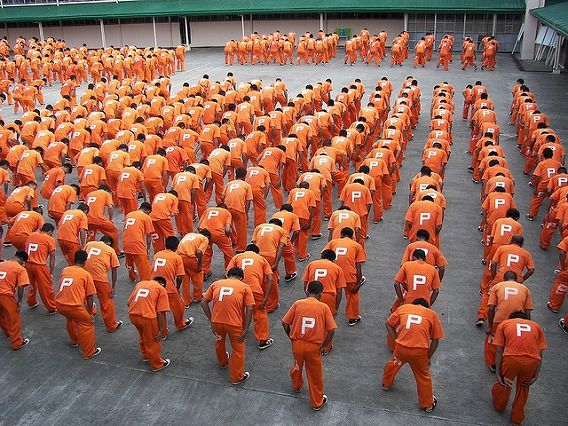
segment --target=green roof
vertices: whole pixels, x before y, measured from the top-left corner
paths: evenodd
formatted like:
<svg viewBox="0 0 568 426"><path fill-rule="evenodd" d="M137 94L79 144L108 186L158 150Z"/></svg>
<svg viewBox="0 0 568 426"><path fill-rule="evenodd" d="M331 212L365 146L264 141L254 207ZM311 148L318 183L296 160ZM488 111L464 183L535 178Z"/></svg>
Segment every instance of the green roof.
<svg viewBox="0 0 568 426"><path fill-rule="evenodd" d="M434 12L480 12L498 13L525 12L525 0L477 0L473 1L463 0L328 0L321 2L310 0L229 0L225 1L181 0L121 0L117 2L95 2L75 4L62 2L59 6L55 5L11 6L0 9L0 22L26 22L86 19L107 19L132 17L212 15L310 13L325 12Z"/></svg>
<svg viewBox="0 0 568 426"><path fill-rule="evenodd" d="M568 1L530 10L530 13L540 21L548 26L564 37L568 37Z"/></svg>

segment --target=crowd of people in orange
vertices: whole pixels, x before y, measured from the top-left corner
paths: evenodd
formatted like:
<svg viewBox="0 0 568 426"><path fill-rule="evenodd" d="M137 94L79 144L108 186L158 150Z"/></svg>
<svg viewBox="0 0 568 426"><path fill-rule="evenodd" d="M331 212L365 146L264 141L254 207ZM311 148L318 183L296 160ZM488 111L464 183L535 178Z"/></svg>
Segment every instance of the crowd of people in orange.
<svg viewBox="0 0 568 426"><path fill-rule="evenodd" d="M230 39L224 47L225 65L233 65L236 59L239 64L243 65L250 62L252 65L276 63L281 65L320 64L324 64L336 57L339 43L339 36L337 32L327 34L322 29L315 36L309 32L302 35L296 45L296 33L283 34L279 31L266 35L255 33L240 40ZM367 28L363 28L360 32L345 40L344 46L345 52L344 63L354 65L359 60L367 64L374 62L378 68L387 54L386 42L389 36L384 30L372 36ZM433 33L428 32L415 43L414 50L413 68L420 66L424 68L427 62L431 62L437 38ZM409 56L410 32L403 31L391 41L391 67L396 65L401 66ZM481 61L481 69L494 70L498 48L498 41L492 36L484 36L481 41L482 56ZM439 57L436 68L442 66L446 72L453 58L454 35L446 33L438 43ZM462 45L461 62L463 71L470 65L477 71L476 58L477 44L471 37L465 37Z"/></svg>
<svg viewBox="0 0 568 426"><path fill-rule="evenodd" d="M317 411L326 404L321 359L333 349L335 323L344 296L344 319L350 327L361 323L360 295L364 288L365 244L393 202L406 149L421 114L421 90L416 79L408 76L397 93L385 76L369 92L358 78L335 93L331 79L311 83L294 96L279 77L269 84L261 80L238 82L231 72L223 81L212 81L206 74L195 84L186 83L175 93L168 76L185 66L176 49L72 49L51 40L17 40L12 61L7 41L3 41L2 76L26 86L32 58L50 65L59 60L59 72L42 74L48 83L61 77L60 99L36 110L37 93L24 103L6 89L4 101L25 107L19 120L0 120L0 218L8 229L3 242L16 248L14 258L0 262L0 325L16 351L30 342L22 336L21 303L36 309L40 299L48 313L64 315L71 345L80 348L83 358L90 359L102 352L96 345L94 314L99 310L109 334L124 325L116 316L114 295L121 258L135 287L127 302L129 318L138 331L141 355L155 373L171 364L161 353L161 344L168 334L168 311L178 331L186 330L194 322L184 311L199 302L213 328L218 365L229 369L230 383L240 384L251 375L245 371L245 340L251 322L259 351L274 345L267 315L280 307L279 282L298 279L298 262L308 262L301 278L308 298L294 302L281 321L291 341L294 363L289 375L297 392L303 388L302 369L306 368L311 406ZM529 385L536 379L545 342L541 327L530 320L530 291L522 283L535 271L530 254L522 248L523 239L513 198L514 184L499 142L499 128L487 89L479 82L465 89L463 119L470 119L473 182L481 182L484 273L477 326L487 324L486 361L498 377L492 393L495 408L503 411L516 376L517 391L512 414L513 423L522 423ZM443 193L445 168L453 146L454 88L445 81L434 87L430 115L430 132L424 147L421 168L411 182L402 236L410 241L394 280L395 299L386 326L393 357L384 368L383 389L388 392L400 367L409 362L417 382L420 407L430 413L437 406L428 365L444 332L433 306L439 293L447 262L439 247L446 203ZM563 234L568 182L561 143L534 101L534 96L520 80L513 90L512 118L535 192L528 219L533 219L546 196L553 201L542 230L548 245L559 223ZM565 263L568 240L561 241L560 272L552 290L548 309L558 312L567 289ZM227 278L203 286L212 275L213 244L221 251ZM324 238L325 225L327 243L318 259L312 259L309 241ZM255 54L254 45L269 38L257 37L242 60L276 59ZM59 276L54 276L57 246L68 263ZM9 75L7 64L18 60L23 64ZM277 212L267 217L268 194ZM272 44L291 37L273 34ZM334 190L341 207L333 209ZM40 196L47 205L47 216L40 205ZM142 61L142 68L124 63ZM230 356L226 349L227 336L231 346ZM564 318L559 325L568 333Z"/></svg>

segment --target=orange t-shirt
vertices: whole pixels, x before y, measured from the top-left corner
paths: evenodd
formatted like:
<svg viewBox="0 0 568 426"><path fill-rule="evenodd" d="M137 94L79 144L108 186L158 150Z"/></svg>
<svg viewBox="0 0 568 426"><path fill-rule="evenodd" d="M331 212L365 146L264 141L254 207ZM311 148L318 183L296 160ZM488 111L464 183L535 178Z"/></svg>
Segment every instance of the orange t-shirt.
<svg viewBox="0 0 568 426"><path fill-rule="evenodd" d="M363 218L369 214L369 206L373 203L370 189L359 183L346 184L341 193L340 198L344 205L348 207L353 211Z"/></svg>
<svg viewBox="0 0 568 426"><path fill-rule="evenodd" d="M26 286L30 284L28 274L25 268L14 260L7 260L9 261L0 262L0 295L6 295L14 297L16 288Z"/></svg>
<svg viewBox="0 0 568 426"><path fill-rule="evenodd" d="M28 255L28 262L34 264L45 265L48 258L51 253L55 252L56 248L55 241L52 237L42 232L32 232L26 240L25 249Z"/></svg>
<svg viewBox="0 0 568 426"><path fill-rule="evenodd" d="M245 307L252 307L255 303L253 293L250 287L246 284L236 279L223 279L212 283L203 295L205 301L212 302L211 315L212 313L211 322L213 323L242 328L244 323Z"/></svg>
<svg viewBox="0 0 568 426"><path fill-rule="evenodd" d="M61 277L58 294L55 298L56 301L61 304L67 306L84 306L87 297L96 294L96 290L93 279L90 273L80 266L72 265L74 266L65 267L61 273Z"/></svg>
<svg viewBox="0 0 568 426"><path fill-rule="evenodd" d="M232 221L232 217L229 211L223 208L212 207L207 209L206 209L201 217L199 222L198 229L205 229L209 231L213 235L225 235L225 229L231 225Z"/></svg>
<svg viewBox="0 0 568 426"><path fill-rule="evenodd" d="M192 199L192 191L200 189L200 181L198 176L190 172L180 172L175 175L173 180L172 187L178 194L178 200L181 201L190 202Z"/></svg>
<svg viewBox="0 0 568 426"><path fill-rule="evenodd" d="M280 149L275 147L268 147L263 150L260 156L260 160L258 164L267 170L270 174L279 175L279 168L286 163L286 153Z"/></svg>
<svg viewBox="0 0 568 426"><path fill-rule="evenodd" d="M444 267L448 264L447 259L443 255L439 249L435 246L426 241L418 240L409 244L408 243L402 258L401 265L412 260L412 256L415 250L419 249L425 252L426 256L426 263L439 268Z"/></svg>
<svg viewBox="0 0 568 426"><path fill-rule="evenodd" d="M180 241L178 247L176 251L179 255L184 256L196 258L196 254L200 251L203 255L208 247L209 243L209 239L205 236L200 234L194 233L187 233Z"/></svg>
<svg viewBox="0 0 568 426"><path fill-rule="evenodd" d="M223 176L224 168L229 167L231 164L231 152L220 148L215 148L210 154L208 158L210 168L212 173L216 173Z"/></svg>
<svg viewBox="0 0 568 426"><path fill-rule="evenodd" d="M72 210L68 210L64 212L58 224L57 239L61 241L75 242L79 242L79 232L81 229L88 230L88 219L85 213L80 210L74 209Z"/></svg>
<svg viewBox="0 0 568 426"><path fill-rule="evenodd" d="M255 166L247 168L247 173L245 181L250 184L253 190L264 189L268 185L270 185L270 176L268 172L264 169L260 167L253 167Z"/></svg>
<svg viewBox="0 0 568 426"><path fill-rule="evenodd" d="M224 189L223 195L223 199L228 208L245 214L246 203L253 200L252 188L250 184L242 180L234 180L227 183Z"/></svg>
<svg viewBox="0 0 568 426"><path fill-rule="evenodd" d="M541 359L540 351L548 348L542 327L534 321L516 318L514 319L508 319L499 324L494 335L492 344L496 346L500 346L504 347L503 356L520 356L527 357L539 360Z"/></svg>
<svg viewBox="0 0 568 426"><path fill-rule="evenodd" d="M155 253L153 261L152 272L151 279L160 276L166 280L166 289L168 294L177 294L178 292L176 284L176 278L185 275L184 265L181 256L175 252L167 249Z"/></svg>
<svg viewBox="0 0 568 426"><path fill-rule="evenodd" d="M442 221L443 215L441 207L430 201L414 201L409 207L405 217L405 220L412 223L411 235L410 236L411 241L414 241L416 233L420 228L428 231L433 241L437 240L436 228L442 225Z"/></svg>
<svg viewBox="0 0 568 426"><path fill-rule="evenodd" d="M144 179L151 180L161 180L163 172L168 170L168 161L165 157L155 154L157 155L149 155L145 160L142 169L144 175Z"/></svg>
<svg viewBox="0 0 568 426"><path fill-rule="evenodd" d="M149 215L139 210L137 210L127 214L124 221L122 236L122 241L125 253L133 255L148 255L148 248L146 246L146 235L153 234L155 231L152 220Z"/></svg>
<svg viewBox="0 0 568 426"><path fill-rule="evenodd" d="M265 295L265 281L268 276L272 276L273 272L271 266L264 257L251 251L245 251L245 252L235 255L229 263L226 269L228 270L234 267L238 267L244 270L244 275L243 282L249 286L254 294Z"/></svg>
<svg viewBox="0 0 568 426"><path fill-rule="evenodd" d="M312 297L296 301L290 308L281 321L290 326L290 338L293 340L300 340L319 345L323 344L327 336L328 332L337 328L336 324L331 311L327 305Z"/></svg>
<svg viewBox="0 0 568 426"><path fill-rule="evenodd" d="M116 192L118 198L129 199L136 199L138 190L142 181L144 180L144 176L142 172L134 167L125 167L122 171L119 180L119 185L117 185Z"/></svg>
<svg viewBox="0 0 568 426"><path fill-rule="evenodd" d="M438 315L432 310L420 305L404 304L389 316L387 323L397 331L396 343L407 348L429 348L431 339L440 339L444 337L444 332Z"/></svg>
<svg viewBox="0 0 568 426"><path fill-rule="evenodd" d="M97 190L89 193L85 198L85 203L89 206L89 210L88 215L89 223L96 224L102 223L108 221L108 219L105 215L105 211L107 206L112 206L113 201L111 194L103 190Z"/></svg>
<svg viewBox="0 0 568 426"><path fill-rule="evenodd" d="M326 259L320 259L314 261L307 265L306 269L304 270L303 281L307 283L315 280L320 281L323 285L323 293L328 293L335 296L342 288L346 287L346 283L343 271L337 264Z"/></svg>
<svg viewBox="0 0 568 426"><path fill-rule="evenodd" d="M106 180L106 174L104 168L96 164L89 164L84 167L79 177L79 181L81 186L87 186L98 187L102 180Z"/></svg>
<svg viewBox="0 0 568 426"><path fill-rule="evenodd" d="M491 232L493 239L492 243L501 245L505 244L509 244L513 235L523 235L523 228L521 224L513 219L504 217L496 220L493 224Z"/></svg>
<svg viewBox="0 0 568 426"><path fill-rule="evenodd" d="M177 215L179 202L177 197L172 194L168 193L160 193L155 196L152 205L152 210L149 216L153 221L164 220L168 219L173 215Z"/></svg>
<svg viewBox="0 0 568 426"><path fill-rule="evenodd" d="M492 305L496 307L494 319L494 324L499 323L509 318L510 315L515 312L520 311L533 310L533 305L532 296L530 290L523 284L513 281L502 281L492 286L489 291L488 305Z"/></svg>
<svg viewBox="0 0 568 426"><path fill-rule="evenodd" d="M353 240L347 237L335 239L328 242L324 249L330 249L335 251L337 257L335 263L343 270L345 279L348 284L356 284L357 274L356 264L366 262L366 252L360 244Z"/></svg>
<svg viewBox="0 0 568 426"><path fill-rule="evenodd" d="M439 289L441 285L438 273L436 269L432 265L421 260L417 260L404 263L395 277L395 281L399 282L405 286L406 292L404 299L404 303L410 303L418 298L423 298L430 303L430 298L432 290Z"/></svg>
<svg viewBox="0 0 568 426"><path fill-rule="evenodd" d="M346 227L351 228L354 232L358 229L361 230L361 223L359 215L355 212L350 210L338 210L334 211L330 217L328 224L328 229L332 230L332 239L340 238L341 230Z"/></svg>
<svg viewBox="0 0 568 426"><path fill-rule="evenodd" d="M25 176L31 178L29 179L35 181L35 171L37 167L41 164L43 164L43 160L41 156L37 151L33 150L28 150L23 152L17 164L17 173Z"/></svg>
<svg viewBox="0 0 568 426"><path fill-rule="evenodd" d="M293 188L290 192L288 198L288 203L292 205L294 213L298 216L299 219L309 220L310 216L310 208L315 207L317 204L316 197L313 191L309 189L297 188Z"/></svg>
<svg viewBox="0 0 568 426"><path fill-rule="evenodd" d="M273 258L275 257L280 244L286 245L289 244L289 237L285 229L277 225L267 223L258 225L254 230L251 240L259 247L261 256L265 257Z"/></svg>
<svg viewBox="0 0 568 426"><path fill-rule="evenodd" d="M63 184L65 180L65 170L61 167L57 167L48 171L44 176L44 182L41 189L40 193L43 198L49 199L53 193L56 187Z"/></svg>
<svg viewBox="0 0 568 426"><path fill-rule="evenodd" d="M137 315L149 319L153 319L157 318L157 313L162 312L166 312L170 310L168 295L167 290L157 282L152 280L140 281L135 287L128 300L128 311L129 315Z"/></svg>
<svg viewBox="0 0 568 426"><path fill-rule="evenodd" d="M118 268L120 265L118 258L114 249L101 241L91 241L86 244L84 249L88 255L84 268L91 273L93 280L95 281L108 283L108 271L114 268Z"/></svg>
<svg viewBox="0 0 568 426"><path fill-rule="evenodd" d="M28 236L33 232L38 230L42 227L45 222L42 216L38 213L34 211L22 211L17 215L9 221L13 224L7 233L11 236Z"/></svg>
<svg viewBox="0 0 568 426"><path fill-rule="evenodd" d="M517 275L518 279L522 279L524 269L534 269L535 267L532 255L525 249L515 244L502 245L496 250L491 262L494 264L499 264L499 269L496 276L496 282L502 281L503 276L506 271L514 271Z"/></svg>

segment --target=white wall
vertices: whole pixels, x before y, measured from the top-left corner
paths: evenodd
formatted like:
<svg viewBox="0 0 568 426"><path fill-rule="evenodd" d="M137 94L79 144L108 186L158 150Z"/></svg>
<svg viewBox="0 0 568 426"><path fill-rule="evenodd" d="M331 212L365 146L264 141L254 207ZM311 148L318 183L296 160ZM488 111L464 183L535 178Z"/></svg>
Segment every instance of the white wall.
<svg viewBox="0 0 568 426"><path fill-rule="evenodd" d="M205 47L224 46L229 39L236 39L240 40L242 37L242 25L240 20L238 21L225 21L203 22L187 22L190 27L191 43L191 47ZM251 29L249 20L245 20L245 34L250 34Z"/></svg>
<svg viewBox="0 0 568 426"><path fill-rule="evenodd" d="M277 30L284 34L291 32L297 33L296 42L299 35L303 34L308 31L309 31L315 34L320 30L320 24L319 20L280 20L276 21L256 20L256 22L253 17L253 30L261 34L269 34Z"/></svg>

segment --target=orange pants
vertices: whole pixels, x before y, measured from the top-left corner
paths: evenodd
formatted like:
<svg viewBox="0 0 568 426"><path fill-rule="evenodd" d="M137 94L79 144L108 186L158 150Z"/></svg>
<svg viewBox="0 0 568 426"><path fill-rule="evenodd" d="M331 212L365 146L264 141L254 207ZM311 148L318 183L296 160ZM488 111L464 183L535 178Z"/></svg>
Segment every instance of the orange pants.
<svg viewBox="0 0 568 426"><path fill-rule="evenodd" d="M94 191L98 189L97 186L83 185L81 185L80 188L79 198L80 200L84 200L89 193Z"/></svg>
<svg viewBox="0 0 568 426"><path fill-rule="evenodd" d="M309 235L311 231L309 228L305 229L308 223L308 219L299 218L300 229L301 228L295 241L294 240L294 245L297 256L301 259L307 258L308 253L307 246Z"/></svg>
<svg viewBox="0 0 568 426"><path fill-rule="evenodd" d="M267 218L266 205L267 207L266 199L264 195L265 188L258 187L252 189L253 195L253 201L254 223L254 227L267 222Z"/></svg>
<svg viewBox="0 0 568 426"><path fill-rule="evenodd" d="M324 303L329 307L331 311L334 318L337 312L336 305L336 294L334 294L325 292L321 294L320 302ZM325 349L329 352L331 349L333 345L333 339ZM338 290L341 291L341 289Z"/></svg>
<svg viewBox="0 0 568 426"><path fill-rule="evenodd" d="M534 194L531 200L529 211L529 215L533 217L536 217L541 206L546 198L546 189L542 190L538 189L536 194Z"/></svg>
<svg viewBox="0 0 568 426"><path fill-rule="evenodd" d="M64 212L58 212L50 210L48 212L48 216L54 220L55 226L57 226L62 217Z"/></svg>
<svg viewBox="0 0 568 426"><path fill-rule="evenodd" d="M106 328L109 333L114 331L117 327L116 315L114 303L114 299L111 297L111 293L112 289L109 282L97 281L95 279L94 284L97 292L97 296L99 301L101 313Z"/></svg>
<svg viewBox="0 0 568 426"><path fill-rule="evenodd" d="M185 320L184 316L185 304L183 298L176 292L174 293L168 293L168 297L170 308L174 321L176 328L180 331L185 325Z"/></svg>
<svg viewBox="0 0 568 426"><path fill-rule="evenodd" d="M225 271L228 264L233 256L233 250L232 246L231 241L225 234L212 234L210 239L208 248L205 253L203 257L203 270L205 273L210 272L211 261L213 252L212 245L215 243L224 256L224 265Z"/></svg>
<svg viewBox="0 0 568 426"><path fill-rule="evenodd" d="M496 361L495 362L496 347L493 343L494 334L499 324L500 323L494 322L491 330L491 334L486 334L484 344L484 356L485 362L487 366L494 366Z"/></svg>
<svg viewBox="0 0 568 426"><path fill-rule="evenodd" d="M11 346L13 350L19 349L24 342L21 332L21 319L20 314L18 311L16 300L11 296L3 294L0 294L0 327L6 336L10 338Z"/></svg>
<svg viewBox="0 0 568 426"><path fill-rule="evenodd" d="M148 193L150 203L152 203L154 199L157 194L163 192L164 188L163 181L160 179L145 179L144 181L144 185Z"/></svg>
<svg viewBox="0 0 568 426"><path fill-rule="evenodd" d="M546 218L543 223L543 227L540 233L539 245L543 248L547 249L550 245L553 237L556 232L557 228L557 222L552 222Z"/></svg>
<svg viewBox="0 0 568 426"><path fill-rule="evenodd" d="M62 252L67 261L70 266L74 264L74 257L76 252L82 249L79 242L74 242L70 241L58 240L59 245Z"/></svg>
<svg viewBox="0 0 568 426"><path fill-rule="evenodd" d="M247 229L248 222L248 218L247 214L233 209L229 208L229 212L231 213L233 226L233 230L231 238L234 243L235 241L235 249L237 253L244 252L246 248L248 240Z"/></svg>
<svg viewBox="0 0 568 426"><path fill-rule="evenodd" d="M273 271L273 280L272 285L266 305L266 309L268 313L270 313L277 309L279 302L279 272L278 268ZM262 255L272 267L275 261L275 253L273 254L262 254Z"/></svg>
<svg viewBox="0 0 568 426"><path fill-rule="evenodd" d="M297 268L294 248L292 244L284 246L282 253L282 257L284 261L286 275L290 275L295 272L297 272Z"/></svg>
<svg viewBox="0 0 568 426"><path fill-rule="evenodd" d="M5 213L9 219L10 218L14 217L21 212L24 211L24 206L22 205L23 204L10 202L5 204L5 209L4 207Z"/></svg>
<svg viewBox="0 0 568 426"><path fill-rule="evenodd" d="M111 237L113 240L113 248L117 255L121 253L118 244L119 240L119 236L118 231L113 222L107 219L99 223L88 223L88 229L90 236L89 241L95 240L97 232L100 232L104 235Z"/></svg>
<svg viewBox="0 0 568 426"><path fill-rule="evenodd" d="M568 288L568 268L567 270L560 271L554 280L553 285L550 290L549 299L550 307L555 310L559 310L563 304Z"/></svg>
<svg viewBox="0 0 568 426"><path fill-rule="evenodd" d="M279 211L283 203L283 196L280 184L280 176L276 174L270 173L269 175L270 177L271 185L270 187L272 196L276 209Z"/></svg>
<svg viewBox="0 0 568 426"><path fill-rule="evenodd" d="M137 200L136 198L131 199L123 198L118 198L118 204L124 216L125 216L129 213L138 209L138 205Z"/></svg>
<svg viewBox="0 0 568 426"><path fill-rule="evenodd" d="M24 251L25 249L25 243L28 237L29 236L24 234L14 235L9 230L5 238L15 247L17 251Z"/></svg>
<svg viewBox="0 0 568 426"><path fill-rule="evenodd" d="M312 221L312 225L310 231L311 236L318 236L321 232L322 217L321 216L321 200L316 200L316 205L314 209L314 216Z"/></svg>
<svg viewBox="0 0 568 426"><path fill-rule="evenodd" d="M433 402L432 380L429 369L428 348L409 348L396 344L394 350L393 357L389 360L384 369L383 381L383 385L389 388L393 385L395 377L403 365L407 363L410 365L417 385L417 389L420 408L428 408L432 406Z"/></svg>
<svg viewBox="0 0 568 426"><path fill-rule="evenodd" d="M205 195L205 191L204 193L203 189L200 188L196 190L196 198L195 202L196 202L197 213L200 218L206 209L208 200L206 200Z"/></svg>
<svg viewBox="0 0 568 426"><path fill-rule="evenodd" d="M130 315L130 322L137 328L139 335L139 344L141 353L144 359L147 359L152 369L157 369L163 366L164 361L161 356L161 344L160 340L154 340L158 333L158 324L157 319L151 319L136 315Z"/></svg>
<svg viewBox="0 0 568 426"><path fill-rule="evenodd" d="M165 241L167 237L175 235L172 222L170 218L167 219L153 220L154 230L155 228L155 234L153 237L153 244L155 253L159 251L164 250L165 246Z"/></svg>
<svg viewBox="0 0 568 426"><path fill-rule="evenodd" d="M117 196L116 196L118 183L122 172L120 171L108 171L107 169L106 173L107 181L108 186L111 188L113 199L113 203L118 206L118 200Z"/></svg>
<svg viewBox="0 0 568 426"><path fill-rule="evenodd" d="M298 167L297 162L291 159L287 158L286 163L283 170L283 183L284 189L288 192L296 186L296 182L298 178Z"/></svg>
<svg viewBox="0 0 568 426"><path fill-rule="evenodd" d="M238 338L243 331L241 326L233 326L217 323L212 323L212 327L216 334L216 340L215 345L217 361L220 367L226 367L228 364L230 380L233 383L240 381L244 378L245 350L246 346L244 341L240 342ZM230 357L227 356L226 345L226 338L228 335L232 350Z"/></svg>
<svg viewBox="0 0 568 426"><path fill-rule="evenodd" d="M94 354L95 350L95 325L92 317L84 306L73 306L63 305L57 302L56 303L57 311L66 318L67 331L72 344L79 344L84 359L88 358Z"/></svg>
<svg viewBox="0 0 568 426"><path fill-rule="evenodd" d="M253 293L255 304L253 308L254 335L257 341L266 341L270 336L269 331L269 327L268 314L266 308L261 309L260 306L264 298L264 294Z"/></svg>
<svg viewBox="0 0 568 426"><path fill-rule="evenodd" d="M308 342L300 340L292 340L292 352L294 359L294 364L290 371L292 386L298 391L302 389L304 381L302 376L304 365L305 365L307 379L308 383L310 400L312 407L320 407L323 403L324 386L323 379L323 370L320 349L321 345L316 343Z"/></svg>
<svg viewBox="0 0 568 426"><path fill-rule="evenodd" d="M350 291L358 284L354 282L348 282L345 291L346 300L345 307L345 314L347 319L358 319L360 315L360 300L359 291L355 292Z"/></svg>
<svg viewBox="0 0 568 426"><path fill-rule="evenodd" d="M185 274L182 284L182 293L186 304L192 303L192 300L198 301L202 298L203 290L203 279L204 277L203 270L197 272L198 266L197 258L181 255L184 266ZM190 284L193 284L193 298L191 294Z"/></svg>
<svg viewBox="0 0 568 426"><path fill-rule="evenodd" d="M523 382L530 380L534 377L538 366L538 360L531 358L520 356L504 356L501 369L503 376L512 381L516 379L515 397L512 404L511 418L511 422L515 424L521 424L525 417L524 412L524 408L528 399L529 391L529 386L524 386ZM512 389L501 385L497 381L492 388L492 396L494 408L500 413L504 411L507 405Z"/></svg>
<svg viewBox="0 0 568 426"><path fill-rule="evenodd" d="M56 309L52 277L46 264L38 264L26 262L25 266L29 276L30 284L27 295L27 302L28 306L32 306L37 303L36 292L39 292L40 297L46 309L50 312L52 312Z"/></svg>
<svg viewBox="0 0 568 426"><path fill-rule="evenodd" d="M212 183L206 192L205 197L206 203L210 200L213 190L213 184L215 187L215 200L216 204L221 203L221 199L224 189L224 177L217 173L213 172L211 173L212 179Z"/></svg>
<svg viewBox="0 0 568 426"><path fill-rule="evenodd" d="M179 234L183 236L189 233L193 232L193 218L194 214L192 205L189 201L181 200L180 199L178 208L179 212L177 216L175 217L176 225Z"/></svg>
<svg viewBox="0 0 568 426"><path fill-rule="evenodd" d="M125 253L125 264L128 271L130 281L136 281L138 274L140 281L150 279L151 271L148 255L144 255Z"/></svg>

